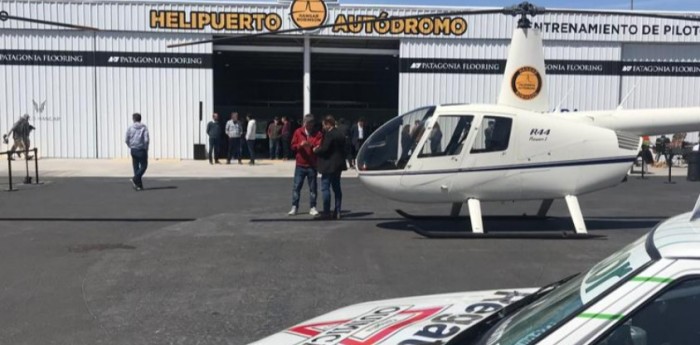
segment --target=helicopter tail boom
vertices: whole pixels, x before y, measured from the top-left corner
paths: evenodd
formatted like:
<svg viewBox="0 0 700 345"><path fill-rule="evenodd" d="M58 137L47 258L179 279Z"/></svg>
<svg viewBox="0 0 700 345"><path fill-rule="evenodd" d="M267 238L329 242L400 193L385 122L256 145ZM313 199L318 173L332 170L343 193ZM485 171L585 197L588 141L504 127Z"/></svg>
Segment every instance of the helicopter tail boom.
<svg viewBox="0 0 700 345"><path fill-rule="evenodd" d="M617 131L624 132L641 136L646 135L657 135L684 132L700 131L700 107L693 107L691 108L639 109L634 109L588 112L579 112L577 115L592 122L593 125L611 129Z"/></svg>

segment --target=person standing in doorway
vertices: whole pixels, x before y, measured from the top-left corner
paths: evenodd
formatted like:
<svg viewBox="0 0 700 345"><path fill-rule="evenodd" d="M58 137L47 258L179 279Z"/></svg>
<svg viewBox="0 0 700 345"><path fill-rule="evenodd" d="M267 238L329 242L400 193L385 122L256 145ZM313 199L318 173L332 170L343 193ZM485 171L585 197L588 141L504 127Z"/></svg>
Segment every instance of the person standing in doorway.
<svg viewBox="0 0 700 345"><path fill-rule="evenodd" d="M214 113L211 120L207 125L206 131L209 138L209 149L208 158L210 164L220 164L219 159L220 154L219 149L221 134L221 128L219 124L219 117L218 113Z"/></svg>
<svg viewBox="0 0 700 345"><path fill-rule="evenodd" d="M231 159L236 159L240 165L242 163L241 156L241 141L242 131L241 124L239 120L239 114L235 112L231 114L231 119L226 123L225 131L229 141L228 154L227 164L231 164Z"/></svg>
<svg viewBox="0 0 700 345"><path fill-rule="evenodd" d="M304 180L308 180L308 184L310 193L310 208L309 215L316 216L319 214L316 208L317 200L317 169L316 171L317 158L312 149L321 144L322 135L315 127L315 120L313 114L307 114L304 118L304 125L295 131L291 143L291 147L295 154L296 163L294 177L292 197L292 207L288 215L293 216L298 213L300 200L300 194L303 187Z"/></svg>
<svg viewBox="0 0 700 345"><path fill-rule="evenodd" d="M345 151L345 135L336 128L336 120L331 116L327 116L323 122L324 135L322 144L314 149L314 152L317 156L317 164L318 172L321 173L321 186L323 198L323 213L316 217L319 219L340 219L341 215L342 205L341 175L342 171L347 170ZM331 188L333 191L335 202L333 213L330 212L331 200Z"/></svg>
<svg viewBox="0 0 700 345"><path fill-rule="evenodd" d="M293 134L292 130L292 126L287 116L283 116L282 119L281 141L282 149L282 156L283 160L288 160L290 157L290 149L292 134Z"/></svg>
<svg viewBox="0 0 700 345"><path fill-rule="evenodd" d="M246 142L250 157L249 165L255 165L255 151L256 129L257 131L256 125L256 121L251 113L246 114L247 123L247 127L245 136Z"/></svg>
<svg viewBox="0 0 700 345"><path fill-rule="evenodd" d="M146 171L148 163L149 133L147 127L141 123L142 118L139 113L134 113L132 117L133 124L127 129L125 141L130 150L134 175L131 181L135 190L140 191L144 189L143 185L142 178Z"/></svg>
<svg viewBox="0 0 700 345"><path fill-rule="evenodd" d="M357 124L352 127L351 133L352 149L353 149L352 156L351 165L354 166L356 157L362 145L366 139L368 135L368 130L366 126L366 122L364 118L360 118L357 123Z"/></svg>
<svg viewBox="0 0 700 345"><path fill-rule="evenodd" d="M282 125L279 117L275 117L273 121L269 125L267 129L267 133L269 141L269 156L271 160L278 159L279 157L279 152L281 144L281 137Z"/></svg>

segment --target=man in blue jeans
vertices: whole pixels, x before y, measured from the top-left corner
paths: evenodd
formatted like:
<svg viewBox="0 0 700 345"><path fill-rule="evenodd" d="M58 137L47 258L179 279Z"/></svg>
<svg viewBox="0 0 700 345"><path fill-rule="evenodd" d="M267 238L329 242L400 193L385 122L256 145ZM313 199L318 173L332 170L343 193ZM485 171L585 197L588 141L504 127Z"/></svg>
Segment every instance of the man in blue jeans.
<svg viewBox="0 0 700 345"><path fill-rule="evenodd" d="M309 114L304 117L304 125L295 131L291 143L292 150L295 152L296 162L292 200L292 207L288 215L293 216L297 214L299 207L301 189L303 188L304 180L308 180L310 195L310 209L309 214L313 216L319 215L316 208L317 196L317 180L316 157L312 150L313 147L320 145L321 141L321 133L315 130L315 123L313 115Z"/></svg>
<svg viewBox="0 0 700 345"><path fill-rule="evenodd" d="M336 126L336 120L331 116L327 116L323 121L324 134L322 144L314 148L314 152L317 156L317 168L319 173L321 173L321 184L323 199L323 213L317 216L317 219L341 219L342 203L341 176L342 171L347 170L345 149L346 143L345 134L340 131ZM333 192L335 201L333 212L331 214L331 188Z"/></svg>
<svg viewBox="0 0 700 345"><path fill-rule="evenodd" d="M141 116L138 112L132 115L133 124L128 129L126 133L126 137L125 141L131 152L134 176L131 180L133 186L135 190L139 191L143 190L142 178L147 168L148 164L149 135L147 127L141 123Z"/></svg>

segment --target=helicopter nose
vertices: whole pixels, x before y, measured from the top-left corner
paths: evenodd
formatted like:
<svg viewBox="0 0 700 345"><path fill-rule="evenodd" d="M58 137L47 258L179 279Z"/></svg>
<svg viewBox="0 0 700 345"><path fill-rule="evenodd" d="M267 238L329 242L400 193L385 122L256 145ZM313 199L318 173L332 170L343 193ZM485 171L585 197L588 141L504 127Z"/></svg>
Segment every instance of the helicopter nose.
<svg viewBox="0 0 700 345"><path fill-rule="evenodd" d="M400 181L400 176L388 176L376 175L360 174L359 177L360 182L369 190L374 193L387 198L393 199L399 183Z"/></svg>

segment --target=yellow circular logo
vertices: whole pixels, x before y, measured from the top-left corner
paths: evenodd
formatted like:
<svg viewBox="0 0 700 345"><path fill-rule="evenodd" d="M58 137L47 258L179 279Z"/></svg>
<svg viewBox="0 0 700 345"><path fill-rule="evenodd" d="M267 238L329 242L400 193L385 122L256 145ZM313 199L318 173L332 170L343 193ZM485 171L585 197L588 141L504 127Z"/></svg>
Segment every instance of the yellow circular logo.
<svg viewBox="0 0 700 345"><path fill-rule="evenodd" d="M328 12L327 7L323 0L294 0L291 5L291 14L292 20L296 26L302 29L309 29L324 24L328 16Z"/></svg>
<svg viewBox="0 0 700 345"><path fill-rule="evenodd" d="M538 96L542 87L542 78L538 71L534 67L525 66L527 67L522 67L516 71L511 80L511 87L516 96L524 100L530 100Z"/></svg>

